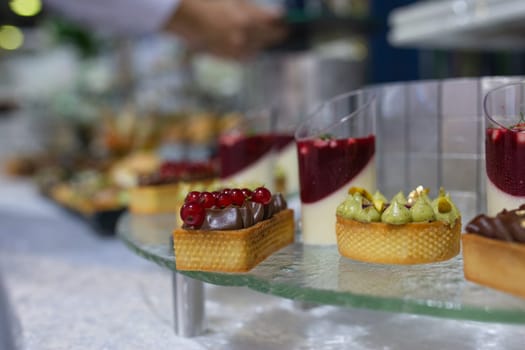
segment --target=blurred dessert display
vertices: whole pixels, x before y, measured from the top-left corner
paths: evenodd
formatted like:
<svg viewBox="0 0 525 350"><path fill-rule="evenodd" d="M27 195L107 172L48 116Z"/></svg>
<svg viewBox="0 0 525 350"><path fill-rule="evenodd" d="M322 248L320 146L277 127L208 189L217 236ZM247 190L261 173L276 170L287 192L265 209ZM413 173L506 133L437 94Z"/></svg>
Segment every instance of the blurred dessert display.
<svg viewBox="0 0 525 350"><path fill-rule="evenodd" d="M139 115L138 111L131 105L126 105L118 112L114 112L110 110L104 110L101 114L101 121L98 125L98 128L93 151L98 152L109 158L119 158L138 150L153 150L158 147L159 137L159 127L155 115L151 114Z"/></svg>
<svg viewBox="0 0 525 350"><path fill-rule="evenodd" d="M314 63L305 55L287 53L275 60L273 54L250 62L234 63L195 53L171 38L153 35L144 40L112 37L98 37L98 32L88 32L60 20L52 20L47 28L36 28L24 47L0 60L0 78L6 78L11 91L0 89L0 115L20 110L31 127L21 144L34 143L35 147L10 147L14 143L9 140L9 152L0 153L0 166L6 175L18 177L30 177L45 196L67 208L88 217L104 212L127 209L134 194L147 193L158 199L172 183L178 183L186 189L201 185L209 189L214 178L221 172L228 182L257 184L279 189L285 194L298 193L297 161L292 129L270 130L273 125L269 118L264 128L260 125L244 130L242 136L223 137L231 130L240 128L250 116L253 106L274 106L276 102L286 104L290 118L307 107L304 97L308 96L309 105L323 99L320 93L333 95L327 88L304 91L300 80L307 79L313 83L321 75L320 64L314 76L302 72ZM167 168L174 169L180 164L186 173L166 177ZM222 169L219 164L221 150L225 150ZM196 168L194 164L207 164L208 169ZM275 164L277 153L280 163ZM347 85L341 91L349 90ZM283 93L282 101L278 98Z"/></svg>
<svg viewBox="0 0 525 350"><path fill-rule="evenodd" d="M5 172L10 175L17 176L26 176L33 175L38 165L36 160L31 157L25 156L20 156L18 157L9 159L5 162L4 167Z"/></svg>
<svg viewBox="0 0 525 350"><path fill-rule="evenodd" d="M131 212L141 214L166 213L175 213L180 206L179 194L182 184L189 184L193 187L204 187L210 185L217 176L218 172L215 166L210 162L164 162L157 171L141 176L137 185L130 190L130 208Z"/></svg>
<svg viewBox="0 0 525 350"><path fill-rule="evenodd" d="M121 208L126 204L126 200L119 188L110 183L103 173L93 170L84 170L76 173L67 181L60 182L51 187L49 191L50 197L64 206L82 214L90 215L97 211L101 211Z"/></svg>
<svg viewBox="0 0 525 350"><path fill-rule="evenodd" d="M155 152L141 151L137 151L128 155L113 163L108 172L111 181L119 186L119 187L127 189L138 185L139 179L142 176L154 173L160 166L161 162L160 158Z"/></svg>

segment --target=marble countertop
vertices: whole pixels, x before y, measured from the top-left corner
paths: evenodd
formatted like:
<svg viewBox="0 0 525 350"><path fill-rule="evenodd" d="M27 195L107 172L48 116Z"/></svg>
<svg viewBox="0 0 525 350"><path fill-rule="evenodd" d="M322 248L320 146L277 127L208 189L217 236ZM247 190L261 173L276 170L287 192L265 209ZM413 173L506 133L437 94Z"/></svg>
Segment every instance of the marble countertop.
<svg viewBox="0 0 525 350"><path fill-rule="evenodd" d="M10 326L21 349L221 349L496 349L523 349L525 326L507 325L442 319L421 316L325 306L303 309L291 301L265 295L243 288L206 286L207 332L201 336L189 339L177 337L172 329L171 273L135 255L116 238L100 238L80 219L66 213L38 195L30 183L0 178L0 274L7 291L12 311Z"/></svg>

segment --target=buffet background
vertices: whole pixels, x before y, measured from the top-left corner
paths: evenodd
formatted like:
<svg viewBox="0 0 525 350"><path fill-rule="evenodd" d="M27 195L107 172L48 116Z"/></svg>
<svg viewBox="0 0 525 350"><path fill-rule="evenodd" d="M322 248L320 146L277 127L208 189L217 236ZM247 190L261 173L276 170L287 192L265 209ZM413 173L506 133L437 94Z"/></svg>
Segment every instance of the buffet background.
<svg viewBox="0 0 525 350"><path fill-rule="evenodd" d="M270 106L279 110L279 118L293 123L306 115L320 102L341 93L371 84L391 81L468 76L521 74L523 66L522 54L513 50L494 52L395 48L386 42L387 16L392 9L410 2L349 1L333 7L346 24L337 30L327 31L309 28L307 40L301 38L302 48L290 45L264 53L254 61L239 63L227 62L189 51L173 37L158 34L132 38L123 38L85 29L47 12L45 8L35 8L33 12L18 14L15 7L3 3L0 60L1 143L0 162L8 175L32 176L45 194L56 182L66 182L72 188L69 201L89 214L97 209L119 209L126 206L125 189L133 184L129 177L153 170L164 160L183 160L200 161L215 158L217 136L253 109ZM411 169L432 169L432 186L447 185L447 166L441 168L442 174L438 175L437 166L409 166L395 154L387 156L386 150L409 151L418 147L418 134L432 152L446 152L450 140L425 139L425 130L432 134L441 128L438 114L448 115L446 109L454 104L439 100L438 90L432 92L434 82L425 87L401 93L405 99L394 98L383 105L383 119L388 123L393 120L388 114L400 113L408 109L407 99L414 99L413 106L422 106L418 120L396 120L393 130L400 126L399 135L385 133L384 163L380 168L397 170L379 174L380 183L385 183L387 194L391 192L389 183L408 190L418 176ZM389 140L405 140L403 150L388 145ZM469 182L477 192L483 193L479 179ZM115 169L128 171L128 179L115 175ZM474 122L481 112L477 109L468 111ZM468 172L480 169L475 160L468 168ZM465 136L477 148L478 140ZM475 173L468 173L465 179L476 179ZM451 185L460 191L471 187ZM19 38L11 33L21 29ZM458 129L469 128L468 121ZM395 93L392 87L385 98ZM470 146L472 157L477 149Z"/></svg>
<svg viewBox="0 0 525 350"><path fill-rule="evenodd" d="M401 189L406 191L424 182L434 191L445 185L464 214L465 222L476 213L484 212L484 163L481 155L483 123L480 100L485 92L499 84L519 80L525 71L524 54L512 48L496 51L437 49L398 49L387 43L388 15L394 8L414 1L359 1L345 1L340 11L352 21L367 23L364 29L343 31L333 36L320 31L300 50L282 49L264 53L254 61L239 63L226 62L187 51L175 38L161 35L125 39L87 30L41 9L32 16L18 16L6 2L0 4L0 163L4 175L17 182L4 182L3 205L31 210L29 196L18 196L17 188L27 180L36 185L45 201L55 202L95 225L95 232L69 219L65 223L42 216L34 220L35 227L48 227L35 239L16 217L2 216L5 229L0 237L5 253L1 260L7 282L26 334L25 344L36 349L51 334L61 334L47 349L76 344L78 348L136 348L192 345L174 337L166 311L170 308L168 275L131 255L118 241L93 239L89 233L115 234L111 224L127 206L127 190L140 174L156 170L164 159L197 161L215 159L217 135L254 109L266 106L278 107L282 119L298 120L321 102L340 93L366 86L378 93L378 182L388 197ZM415 316L320 307L311 312L295 307L291 302L249 292L208 286L211 332L200 338L194 348L211 347L265 348L300 347L332 348L355 343L362 348L486 347L520 348L522 327L438 319ZM117 332L103 318L121 323L140 318L145 322ZM20 28L24 40L5 42L5 33L13 33L12 27ZM56 185L64 189L61 202L50 194ZM254 316L245 311L255 303L261 303ZM64 325L76 322L76 332L63 331ZM83 316L81 321L66 311L74 309ZM57 291L56 285L65 285L65 292ZM20 232L15 240L7 232ZM412 337L399 336L410 330ZM506 78L477 78L500 75ZM110 217L96 216L108 212ZM44 312L34 311L43 306Z"/></svg>

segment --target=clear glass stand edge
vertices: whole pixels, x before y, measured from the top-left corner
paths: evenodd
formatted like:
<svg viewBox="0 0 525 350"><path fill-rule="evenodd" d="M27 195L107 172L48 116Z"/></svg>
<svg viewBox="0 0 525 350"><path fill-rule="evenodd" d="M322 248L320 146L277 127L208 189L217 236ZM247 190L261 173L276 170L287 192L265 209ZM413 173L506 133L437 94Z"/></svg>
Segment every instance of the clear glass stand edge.
<svg viewBox="0 0 525 350"><path fill-rule="evenodd" d="M249 272L237 274L177 270L171 240L171 233L175 226L174 215L134 215L126 212L120 219L117 227L118 235L129 248L139 255L170 270L207 283L228 286L244 286L260 292L295 300L319 304L364 308L395 312L419 314L448 318L489 322L525 324L525 300L466 281L463 276L461 255L443 263L408 266L401 266L370 264L353 261L340 256L335 246L325 247L311 246L295 243L286 247L275 253Z"/></svg>

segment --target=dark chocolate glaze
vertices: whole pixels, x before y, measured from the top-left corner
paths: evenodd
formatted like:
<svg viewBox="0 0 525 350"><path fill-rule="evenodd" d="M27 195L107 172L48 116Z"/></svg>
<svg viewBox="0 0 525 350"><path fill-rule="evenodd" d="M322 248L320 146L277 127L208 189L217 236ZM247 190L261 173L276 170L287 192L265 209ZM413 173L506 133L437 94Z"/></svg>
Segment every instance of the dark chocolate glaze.
<svg viewBox="0 0 525 350"><path fill-rule="evenodd" d="M525 203L517 209L509 211L508 210L504 210L496 215L496 217L489 217L483 214L477 216L469 222L465 229L469 233L478 234L485 237L495 239L512 242L525 243Z"/></svg>
<svg viewBox="0 0 525 350"><path fill-rule="evenodd" d="M206 209L206 216L202 225L198 230L236 230L246 228L252 226L261 221L269 218L278 212L287 208L287 204L282 194L279 193L272 196L270 203L264 205L256 202L248 201L242 206L231 205L223 209L216 209L214 208ZM183 228L188 229L192 229L184 224Z"/></svg>

